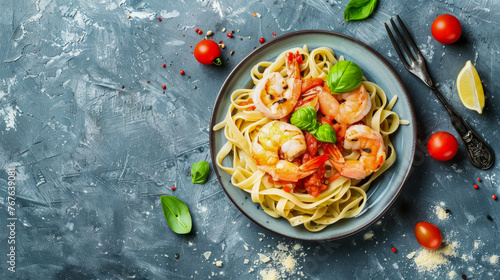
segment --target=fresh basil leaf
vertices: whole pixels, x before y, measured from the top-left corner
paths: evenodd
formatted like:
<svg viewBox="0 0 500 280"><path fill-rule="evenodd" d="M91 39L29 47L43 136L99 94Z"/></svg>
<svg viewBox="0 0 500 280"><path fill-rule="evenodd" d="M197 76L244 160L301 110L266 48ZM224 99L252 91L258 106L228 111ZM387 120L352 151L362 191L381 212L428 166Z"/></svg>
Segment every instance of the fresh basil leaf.
<svg viewBox="0 0 500 280"><path fill-rule="evenodd" d="M332 93L337 94L348 92L353 90L360 86L362 81L363 75L361 68L351 61L340 61L330 68L326 81L329 86Z"/></svg>
<svg viewBox="0 0 500 280"><path fill-rule="evenodd" d="M312 133L314 137L318 140L323 142L334 143L336 142L336 133L334 129L329 125L327 124L323 124L317 129L315 133Z"/></svg>
<svg viewBox="0 0 500 280"><path fill-rule="evenodd" d="M209 174L209 164L205 161L201 161L192 165L191 169L191 173L192 183L195 184L203 184L207 181Z"/></svg>
<svg viewBox="0 0 500 280"><path fill-rule="evenodd" d="M346 7L344 13L344 19L345 21L356 20L362 20L367 18L373 11L377 3L377 0L351 0Z"/></svg>
<svg viewBox="0 0 500 280"><path fill-rule="evenodd" d="M170 227L175 233L180 234L186 234L190 232L192 228L192 221L190 213L188 208L186 204L177 198L172 196L161 196L161 201L164 214L167 221Z"/></svg>
<svg viewBox="0 0 500 280"><path fill-rule="evenodd" d="M311 106L306 106L308 107L304 107L293 113L290 119L290 123L296 126L302 130L308 130L308 131L316 129L319 125L317 122L317 117L315 109Z"/></svg>

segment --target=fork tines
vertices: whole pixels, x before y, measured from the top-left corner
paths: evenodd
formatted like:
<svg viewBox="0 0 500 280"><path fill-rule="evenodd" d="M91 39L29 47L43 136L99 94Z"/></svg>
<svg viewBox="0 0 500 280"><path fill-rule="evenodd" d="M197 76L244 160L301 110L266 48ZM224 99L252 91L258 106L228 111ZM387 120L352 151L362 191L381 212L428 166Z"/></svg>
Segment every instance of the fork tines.
<svg viewBox="0 0 500 280"><path fill-rule="evenodd" d="M399 29L392 17L390 19L391 25L398 40L394 37L393 33L386 22L385 25L387 32L394 47L404 66L409 70L413 67L415 63L419 63L425 61L419 49L409 33L407 29L398 15L396 15L397 20L401 28ZM405 56L402 52L400 46L403 48ZM408 48L410 47L412 48L413 52ZM400 29L402 30L403 35L401 34Z"/></svg>

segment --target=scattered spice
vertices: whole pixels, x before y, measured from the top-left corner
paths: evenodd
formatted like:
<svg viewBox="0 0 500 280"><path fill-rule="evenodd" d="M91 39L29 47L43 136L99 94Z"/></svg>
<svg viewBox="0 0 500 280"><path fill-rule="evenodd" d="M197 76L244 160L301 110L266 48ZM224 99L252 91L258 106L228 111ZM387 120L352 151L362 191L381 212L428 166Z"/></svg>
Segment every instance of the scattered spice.
<svg viewBox="0 0 500 280"><path fill-rule="evenodd" d="M397 250L394 246L392 249L392 252L396 252Z"/></svg>
<svg viewBox="0 0 500 280"><path fill-rule="evenodd" d="M184 70L180 70L180 74L183 75L185 75L185 71Z"/></svg>
<svg viewBox="0 0 500 280"><path fill-rule="evenodd" d="M276 36L276 33L274 32L272 32L273 36Z"/></svg>
<svg viewBox="0 0 500 280"><path fill-rule="evenodd" d="M494 195L491 197L495 200L498 198L496 197L498 196Z"/></svg>
<svg viewBox="0 0 500 280"><path fill-rule="evenodd" d="M231 33L227 33L227 37L232 38L233 34Z"/></svg>
<svg viewBox="0 0 500 280"><path fill-rule="evenodd" d="M477 181L480 182L481 182L481 180L478 176Z"/></svg>
<svg viewBox="0 0 500 280"><path fill-rule="evenodd" d="M487 219L491 221L493 221L493 218L489 215L487 215Z"/></svg>
<svg viewBox="0 0 500 280"><path fill-rule="evenodd" d="M252 16L255 17L258 15L256 13L252 13Z"/></svg>
<svg viewBox="0 0 500 280"><path fill-rule="evenodd" d="M127 14L127 19L130 19L131 18L130 14Z"/></svg>
<svg viewBox="0 0 500 280"><path fill-rule="evenodd" d="M476 184L474 184L474 189L478 189L478 185Z"/></svg>
<svg viewBox="0 0 500 280"><path fill-rule="evenodd" d="M221 43L220 45L219 43L219 47L223 49L225 49L225 44Z"/></svg>
<svg viewBox="0 0 500 280"><path fill-rule="evenodd" d="M225 32L226 30L226 28L224 28L223 27L222 32Z"/></svg>
<svg viewBox="0 0 500 280"><path fill-rule="evenodd" d="M194 85L194 89L197 89L196 85L195 87Z"/></svg>
<svg viewBox="0 0 500 280"><path fill-rule="evenodd" d="M150 83L150 81L147 81L147 83Z"/></svg>
<svg viewBox="0 0 500 280"><path fill-rule="evenodd" d="M251 39L251 36L249 36L248 39Z"/></svg>
<svg viewBox="0 0 500 280"><path fill-rule="evenodd" d="M213 32L210 30L209 30L206 35L209 36L213 35Z"/></svg>
<svg viewBox="0 0 500 280"><path fill-rule="evenodd" d="M198 34L199 29L197 28L196 27L195 32L197 32Z"/></svg>
<svg viewBox="0 0 500 280"><path fill-rule="evenodd" d="M220 40L219 44L223 44L223 40Z"/></svg>
<svg viewBox="0 0 500 280"><path fill-rule="evenodd" d="M176 187L174 186L172 186L171 189L173 191L175 191Z"/></svg>
<svg viewBox="0 0 500 280"><path fill-rule="evenodd" d="M233 49L230 53L230 55L233 55L234 54L234 50Z"/></svg>
<svg viewBox="0 0 500 280"><path fill-rule="evenodd" d="M199 29L198 34L202 35L204 33L202 32L204 31L200 30Z"/></svg>
<svg viewBox="0 0 500 280"><path fill-rule="evenodd" d="M166 85L162 85L162 89L166 90L164 89L166 89Z"/></svg>
<svg viewBox="0 0 500 280"><path fill-rule="evenodd" d="M464 273L462 276L462 280L463 278L464 280L468 278L467 277Z"/></svg>
<svg viewBox="0 0 500 280"><path fill-rule="evenodd" d="M163 64L162 67L165 68L166 66L166 64Z"/></svg>
<svg viewBox="0 0 500 280"><path fill-rule="evenodd" d="M179 258L179 254L175 254L174 256L177 260Z"/></svg>
<svg viewBox="0 0 500 280"><path fill-rule="evenodd" d="M445 212L449 214L451 211L451 210L447 208L446 207Z"/></svg>
<svg viewBox="0 0 500 280"><path fill-rule="evenodd" d="M162 22L162 18L158 18L159 21Z"/></svg>
<svg viewBox="0 0 500 280"><path fill-rule="evenodd" d="M260 38L259 41L261 44L265 42L265 39L264 38Z"/></svg>
<svg viewBox="0 0 500 280"><path fill-rule="evenodd" d="M122 88L123 89L126 87L123 85Z"/></svg>

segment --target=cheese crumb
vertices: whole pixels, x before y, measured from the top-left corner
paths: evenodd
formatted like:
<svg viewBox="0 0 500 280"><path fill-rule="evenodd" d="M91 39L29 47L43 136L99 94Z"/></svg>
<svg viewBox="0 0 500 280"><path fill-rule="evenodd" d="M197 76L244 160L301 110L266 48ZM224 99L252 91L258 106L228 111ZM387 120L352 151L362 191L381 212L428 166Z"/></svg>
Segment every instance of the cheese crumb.
<svg viewBox="0 0 500 280"><path fill-rule="evenodd" d="M370 240L372 239L374 235L373 231L368 231L370 232L365 233L363 237L364 240Z"/></svg>
<svg viewBox="0 0 500 280"><path fill-rule="evenodd" d="M456 257L457 254L455 248L458 244L457 242L453 242L441 249L433 250L422 249L414 260L417 267L420 272L427 271L432 271L436 270L440 266L449 263L449 260L445 257L450 256Z"/></svg>
<svg viewBox="0 0 500 280"><path fill-rule="evenodd" d="M246 251L250 250L249 249L247 245L243 245Z"/></svg>
<svg viewBox="0 0 500 280"><path fill-rule="evenodd" d="M458 276L456 272L454 271L452 271L448 273L448 278L450 279L454 279Z"/></svg>
<svg viewBox="0 0 500 280"><path fill-rule="evenodd" d="M415 255L417 252L415 251L410 253L406 256L408 259L412 259Z"/></svg>
<svg viewBox="0 0 500 280"><path fill-rule="evenodd" d="M288 246L282 244L278 244L277 247L278 250L287 251L288 251Z"/></svg>
<svg viewBox="0 0 500 280"><path fill-rule="evenodd" d="M246 258L244 261L244 264L248 264L249 262L248 258L247 260Z"/></svg>
<svg viewBox="0 0 500 280"><path fill-rule="evenodd" d="M208 260L211 254L211 251L206 251L208 252L203 253L203 257L204 256L206 260Z"/></svg>
<svg viewBox="0 0 500 280"><path fill-rule="evenodd" d="M264 263L266 263L270 261L270 258L267 256L263 254L259 253L258 253L260 261Z"/></svg>
<svg viewBox="0 0 500 280"><path fill-rule="evenodd" d="M497 264L498 262L499 256L497 255L492 255L489 259L490 263L493 264Z"/></svg>
<svg viewBox="0 0 500 280"><path fill-rule="evenodd" d="M286 269L290 271L294 269L296 261L292 256L293 255L287 255L289 256L285 259L281 261L281 263L285 268Z"/></svg>
<svg viewBox="0 0 500 280"><path fill-rule="evenodd" d="M301 244L295 244L293 248L294 250L298 250L302 248Z"/></svg>
<svg viewBox="0 0 500 280"><path fill-rule="evenodd" d="M449 217L449 213L446 212L446 210L439 206L435 206L434 209L434 211L437 217L441 220L447 219Z"/></svg>
<svg viewBox="0 0 500 280"><path fill-rule="evenodd" d="M269 270L264 270L260 271L260 274L263 280L276 280L277 278L277 274L275 269L271 269Z"/></svg>
<svg viewBox="0 0 500 280"><path fill-rule="evenodd" d="M222 267L223 266L223 262L222 261L218 261L215 263L217 267Z"/></svg>
<svg viewBox="0 0 500 280"><path fill-rule="evenodd" d="M222 32L225 32L226 30L226 28L224 28L223 27Z"/></svg>

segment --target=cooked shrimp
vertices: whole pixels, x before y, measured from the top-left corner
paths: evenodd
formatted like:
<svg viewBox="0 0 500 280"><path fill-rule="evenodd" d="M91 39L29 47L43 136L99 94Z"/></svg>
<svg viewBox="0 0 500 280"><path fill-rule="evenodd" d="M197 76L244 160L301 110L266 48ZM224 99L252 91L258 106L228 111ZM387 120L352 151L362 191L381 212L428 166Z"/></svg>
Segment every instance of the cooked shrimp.
<svg viewBox="0 0 500 280"><path fill-rule="evenodd" d="M328 159L328 156L323 156L317 157L299 166L290 161L302 155L307 150L305 138L301 130L297 127L288 123L277 121L273 121L263 126L254 140L252 147L252 157L257 161L258 169L270 174L274 180L280 180L284 181L295 182L312 174L319 168L323 166ZM280 152L282 155L285 159L280 159Z"/></svg>
<svg viewBox="0 0 500 280"><path fill-rule="evenodd" d="M360 85L357 89L337 96L337 98L330 94L328 88L318 86L311 89L303 95L305 95L309 92L315 92L311 94L317 94L319 101L319 109L324 115L332 117L339 123L348 124L352 124L357 122L367 115L371 108L371 100L364 86ZM339 103L339 100L346 100L342 103Z"/></svg>
<svg viewBox="0 0 500 280"><path fill-rule="evenodd" d="M344 148L348 150L359 151L362 155L356 160L345 160L340 149L336 146L332 144L324 145L323 148L326 154L329 154L331 157L330 161L334 168L339 171L340 175L348 178L357 179L363 179L379 169L386 159L386 148L382 137L380 133L365 125L353 125L346 130L344 144Z"/></svg>
<svg viewBox="0 0 500 280"><path fill-rule="evenodd" d="M261 79L254 90L253 98L255 106L262 114L271 119L280 119L292 113L294 108L298 101L301 93L301 86L302 82L300 78L300 69L297 61L297 57L289 52L286 64L288 78L284 78L280 73L276 72L270 73Z"/></svg>

